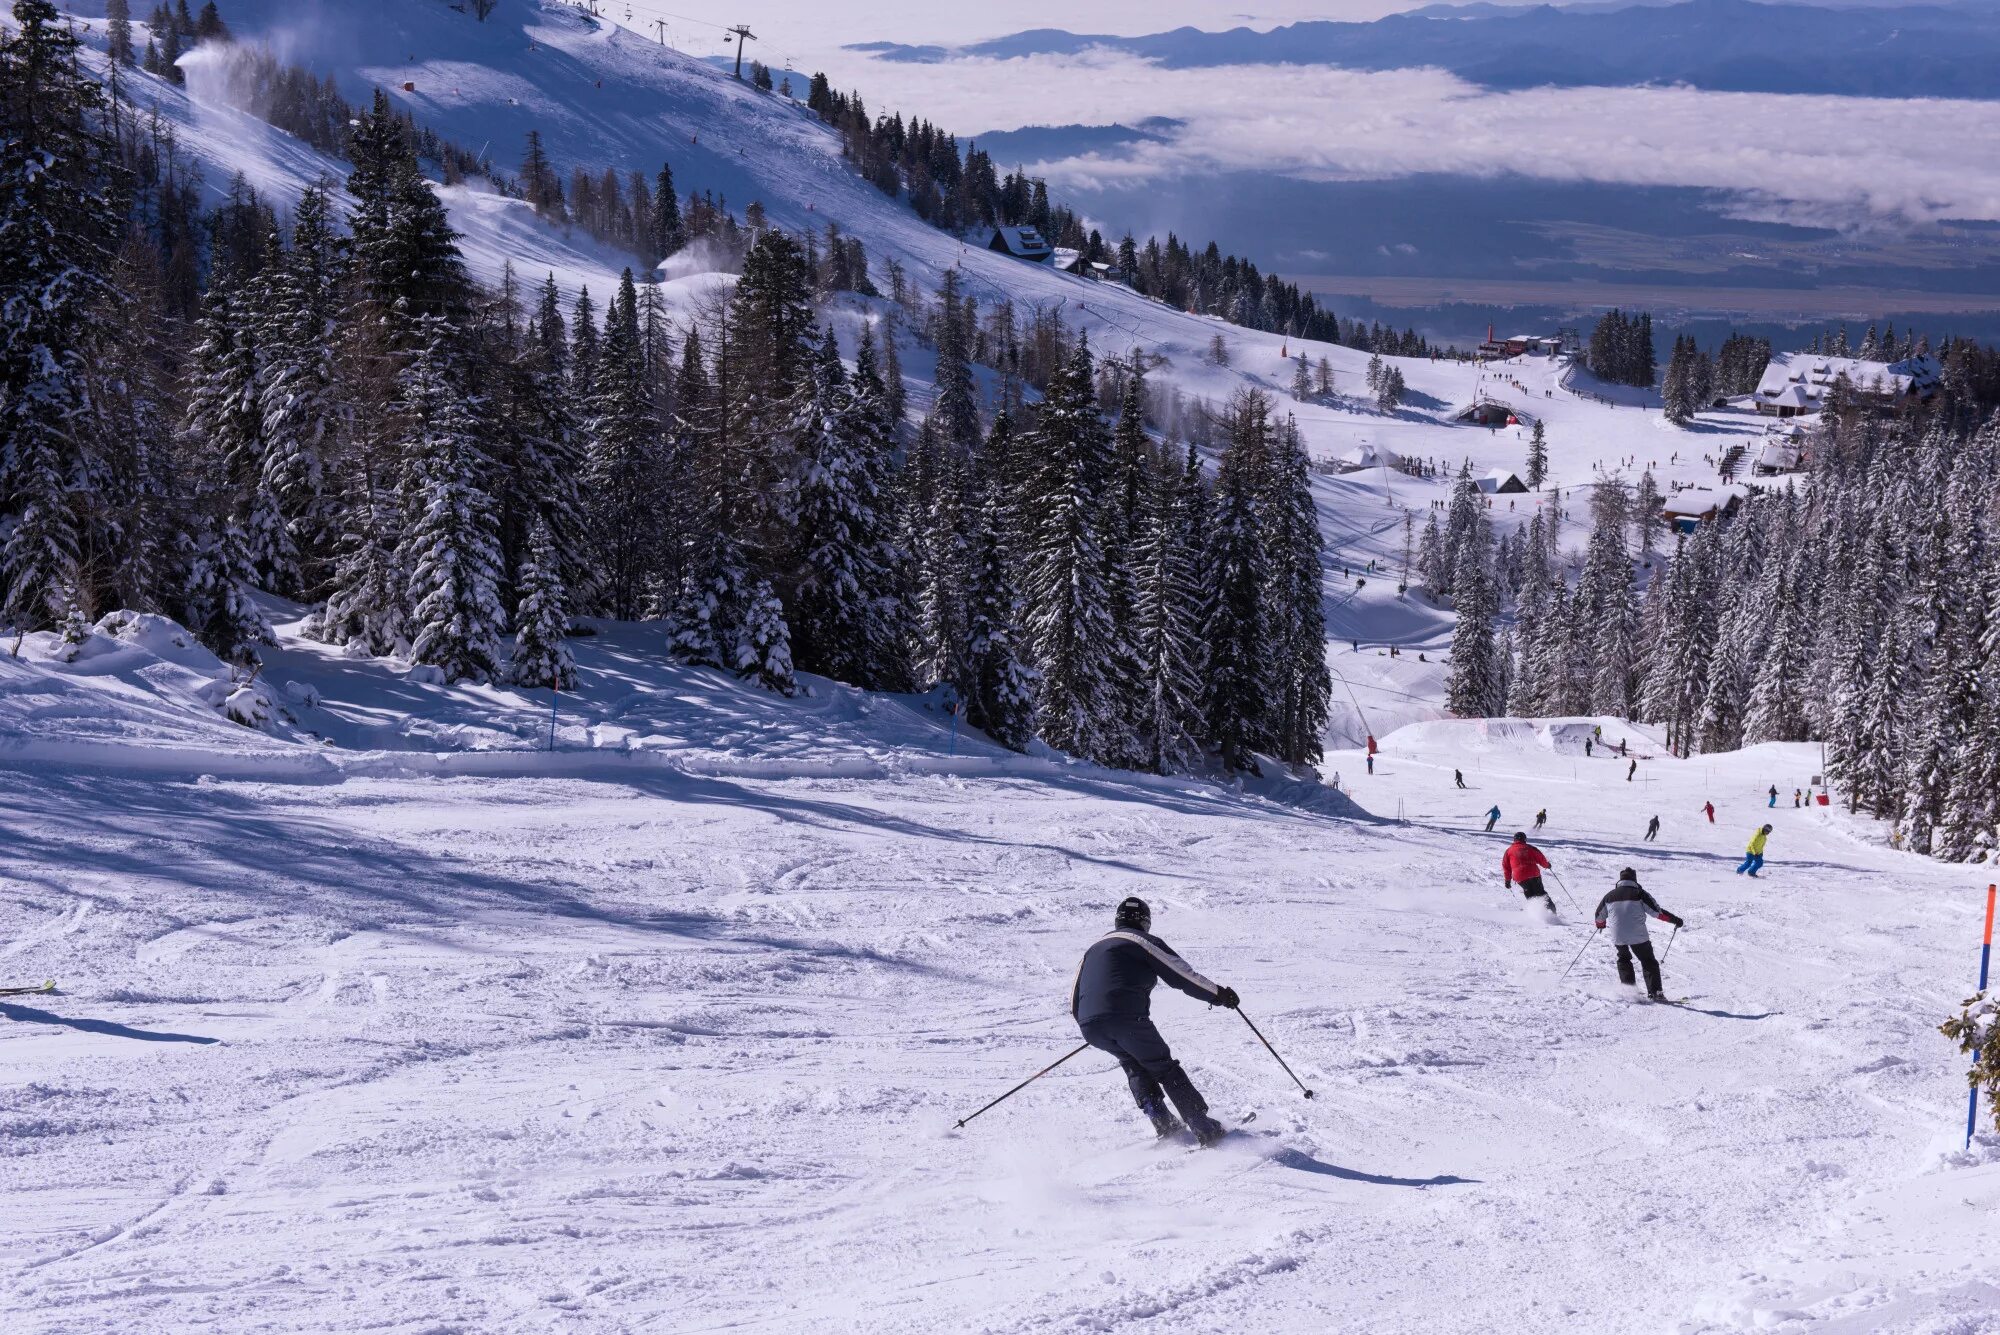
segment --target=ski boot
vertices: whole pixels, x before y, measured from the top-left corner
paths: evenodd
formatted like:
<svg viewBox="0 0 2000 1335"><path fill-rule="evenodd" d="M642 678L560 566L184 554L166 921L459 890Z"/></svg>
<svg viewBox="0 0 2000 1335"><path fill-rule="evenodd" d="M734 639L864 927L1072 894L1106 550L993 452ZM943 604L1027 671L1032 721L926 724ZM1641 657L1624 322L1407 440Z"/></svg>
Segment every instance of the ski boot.
<svg viewBox="0 0 2000 1335"><path fill-rule="evenodd" d="M1142 1110L1148 1117L1159 1139L1163 1140L1177 1136L1184 1130L1183 1124L1160 1102L1150 1102L1141 1105Z"/></svg>

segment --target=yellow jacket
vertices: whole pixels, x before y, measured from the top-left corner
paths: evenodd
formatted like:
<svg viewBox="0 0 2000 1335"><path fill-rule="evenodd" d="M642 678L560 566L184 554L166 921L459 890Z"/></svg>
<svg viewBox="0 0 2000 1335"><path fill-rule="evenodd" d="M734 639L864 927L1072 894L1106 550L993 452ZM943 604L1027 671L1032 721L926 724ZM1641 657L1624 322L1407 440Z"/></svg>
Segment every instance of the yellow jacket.
<svg viewBox="0 0 2000 1335"><path fill-rule="evenodd" d="M1749 854L1760 855L1764 852L1768 835L1761 827L1750 840L1746 850Z"/></svg>

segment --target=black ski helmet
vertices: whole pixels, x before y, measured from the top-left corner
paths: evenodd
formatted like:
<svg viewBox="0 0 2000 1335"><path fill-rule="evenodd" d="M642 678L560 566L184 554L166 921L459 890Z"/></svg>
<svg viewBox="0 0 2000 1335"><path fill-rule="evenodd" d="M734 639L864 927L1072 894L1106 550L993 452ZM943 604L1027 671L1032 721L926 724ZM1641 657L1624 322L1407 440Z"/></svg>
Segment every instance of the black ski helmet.
<svg viewBox="0 0 2000 1335"><path fill-rule="evenodd" d="M1630 881L1636 883L1637 881L1636 869L1628 867L1621 870L1620 877L1621 881Z"/></svg>
<svg viewBox="0 0 2000 1335"><path fill-rule="evenodd" d="M1115 926L1120 929L1133 929L1143 932L1149 930L1152 916L1150 908L1144 900L1135 896L1127 898L1120 903L1116 911Z"/></svg>
<svg viewBox="0 0 2000 1335"><path fill-rule="evenodd" d="M1518 843L1525 843L1527 840L1526 832L1516 831L1513 836L1513 842Z"/></svg>

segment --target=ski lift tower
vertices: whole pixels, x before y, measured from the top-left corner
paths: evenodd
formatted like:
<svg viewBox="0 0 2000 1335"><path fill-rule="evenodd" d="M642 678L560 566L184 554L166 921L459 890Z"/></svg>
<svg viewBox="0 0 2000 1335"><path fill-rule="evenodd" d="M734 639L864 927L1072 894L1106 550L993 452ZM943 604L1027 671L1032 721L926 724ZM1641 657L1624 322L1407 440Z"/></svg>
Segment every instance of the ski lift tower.
<svg viewBox="0 0 2000 1335"><path fill-rule="evenodd" d="M744 44L747 40L758 40L746 25L738 25L727 30L736 37L736 49L734 75L736 79L740 81L742 77L742 63Z"/></svg>

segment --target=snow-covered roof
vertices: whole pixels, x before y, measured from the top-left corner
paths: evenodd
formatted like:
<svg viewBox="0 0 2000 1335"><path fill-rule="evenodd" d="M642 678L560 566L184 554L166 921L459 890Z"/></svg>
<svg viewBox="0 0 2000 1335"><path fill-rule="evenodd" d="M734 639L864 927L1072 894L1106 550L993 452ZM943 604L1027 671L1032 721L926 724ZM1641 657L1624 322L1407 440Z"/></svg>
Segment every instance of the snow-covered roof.
<svg viewBox="0 0 2000 1335"><path fill-rule="evenodd" d="M1395 464L1398 458L1392 452L1372 444L1364 443L1338 456L1334 461L1344 469L1355 470Z"/></svg>
<svg viewBox="0 0 2000 1335"><path fill-rule="evenodd" d="M1500 468L1491 471L1477 480L1476 484L1480 491L1491 494L1503 491L1525 491L1526 487L1513 472L1504 468Z"/></svg>
<svg viewBox="0 0 2000 1335"><path fill-rule="evenodd" d="M1757 466L1778 469L1792 469L1798 465L1800 450L1798 446L1774 440L1763 446L1759 453L1757 461Z"/></svg>
<svg viewBox="0 0 2000 1335"><path fill-rule="evenodd" d="M1018 258L1041 260L1050 258L1053 253L1052 247L1037 229L1031 226L1002 226L995 229L994 241L989 248L1001 249Z"/></svg>
<svg viewBox="0 0 2000 1335"><path fill-rule="evenodd" d="M1052 262L1056 268L1068 271L1072 271L1078 268L1082 252L1076 249L1067 247L1055 247L1052 252Z"/></svg>
<svg viewBox="0 0 2000 1335"><path fill-rule="evenodd" d="M1718 487L1690 487L1675 493L1663 500L1662 513L1669 517L1698 517L1725 511L1748 496L1750 489L1740 484L1730 484Z"/></svg>
<svg viewBox="0 0 2000 1335"><path fill-rule="evenodd" d="M1940 371L1936 359L1925 353L1891 363L1808 353L1791 352L1774 354L1756 390L1757 402L1817 410L1827 389L1843 374L1857 391L1879 391L1897 396L1931 391L1936 386Z"/></svg>

